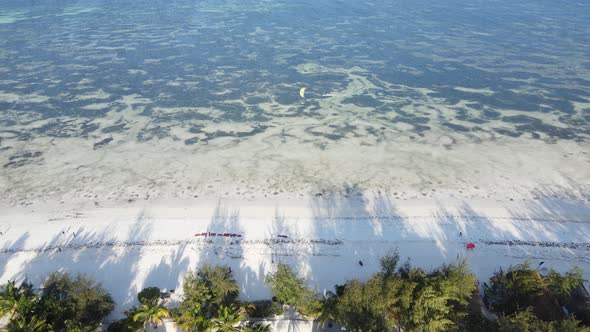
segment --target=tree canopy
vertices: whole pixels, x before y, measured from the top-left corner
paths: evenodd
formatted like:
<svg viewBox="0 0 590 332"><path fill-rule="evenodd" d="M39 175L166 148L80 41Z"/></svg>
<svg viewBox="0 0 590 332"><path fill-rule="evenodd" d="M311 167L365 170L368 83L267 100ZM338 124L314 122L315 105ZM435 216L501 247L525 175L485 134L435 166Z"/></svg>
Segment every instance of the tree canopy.
<svg viewBox="0 0 590 332"><path fill-rule="evenodd" d="M322 300L320 296L310 288L305 285L305 281L297 276L290 266L282 263L279 263L275 272L267 275L265 279L265 283L270 285L274 298L278 303L295 306L300 313L306 316L315 317L319 316L322 310Z"/></svg>
<svg viewBox="0 0 590 332"><path fill-rule="evenodd" d="M575 289L583 283L582 272L579 268L575 268L563 275L551 269L545 276L536 269L532 268L530 261L509 267L506 271L500 268L490 279L490 285L484 289L486 299L491 310L506 316L512 315L519 312L530 310L537 316L546 321L562 320L566 317L561 307L567 304Z"/></svg>
<svg viewBox="0 0 590 332"><path fill-rule="evenodd" d="M590 303L583 287L582 271L576 268L562 274L552 270L542 273L527 262L497 271L484 286L487 307L498 315L495 321L485 319L481 312L477 281L467 268L466 261L443 265L430 271L411 265L409 260L399 266L399 254L395 252L380 259L381 269L364 280L353 279L335 287L334 292L317 293L286 264L278 264L275 271L266 276L265 281L271 288L275 299L246 303L239 301L239 288L230 267L204 265L197 272L187 274L183 283L183 292L177 307L169 308L160 296L160 288L149 286L137 294L138 304L124 313L126 317L110 325L107 331L114 332L144 331L148 326L160 325L169 317L186 332L233 331L268 332L271 326L258 323L251 317L262 318L281 314L284 305L290 305L305 316L317 318L321 325L338 323L349 331L368 332L401 330L411 332L464 331L589 332ZM113 310L114 304L110 295L98 284L84 275L71 276L65 273L54 273L49 276L38 290L26 281L19 284L12 281L0 286L0 314L9 318L8 331L59 331L76 332L95 331L104 317Z"/></svg>
<svg viewBox="0 0 590 332"><path fill-rule="evenodd" d="M10 321L8 326L9 330L18 331L70 331L96 329L104 317L111 313L114 308L114 302L109 293L98 284L84 275L78 275L73 278L68 273L55 273L48 276L43 284L41 292L36 293L30 283L25 282L17 287L13 281L3 285L0 291L0 309L4 314L8 314Z"/></svg>
<svg viewBox="0 0 590 332"><path fill-rule="evenodd" d="M381 259L382 270L374 275L366 282L355 280L348 281L338 293L342 293L330 304L335 307L331 315L350 331L392 331L399 327L406 331L444 331L457 329L463 321L469 299L476 288L476 278L468 272L465 261L458 264L445 265L438 269L428 273L421 269L412 267L408 262L396 270L399 257L396 253Z"/></svg>

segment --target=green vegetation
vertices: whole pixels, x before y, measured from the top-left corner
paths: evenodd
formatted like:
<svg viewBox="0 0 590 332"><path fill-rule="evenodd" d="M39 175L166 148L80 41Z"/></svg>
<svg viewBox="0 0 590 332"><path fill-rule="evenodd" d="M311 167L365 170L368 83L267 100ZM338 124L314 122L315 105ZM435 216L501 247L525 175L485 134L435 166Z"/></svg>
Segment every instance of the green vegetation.
<svg viewBox="0 0 590 332"><path fill-rule="evenodd" d="M142 304L137 310L133 312L132 321L139 323L145 328L149 324L153 325L154 329L158 326L164 324L163 319L170 317L169 310L161 304L150 302L147 304Z"/></svg>
<svg viewBox="0 0 590 332"><path fill-rule="evenodd" d="M530 262L525 263L510 267L507 271L500 269L490 278L490 285L484 286L485 300L490 310L499 315L498 324L500 330L513 331L590 331L587 326L590 325L590 305L585 291L582 285L584 281L582 277L583 273L579 268L575 268L563 275L553 270L544 275L536 269L532 268Z"/></svg>
<svg viewBox="0 0 590 332"><path fill-rule="evenodd" d="M508 316L500 316L497 322L497 331L515 332L526 331L551 332L590 332L590 328L588 327L582 326L581 322L577 320L572 316L559 321L543 321L534 314L532 308L528 308L523 311L516 312Z"/></svg>
<svg viewBox="0 0 590 332"><path fill-rule="evenodd" d="M497 320L486 320L482 314L477 281L468 270L464 261L456 264L443 265L431 271L411 266L409 261L399 266L399 255L395 253L381 258L381 270L371 276L365 281L354 279L335 286L335 290L321 296L310 288L288 265L278 264L276 270L265 278L273 293L273 301L268 300L246 303L239 301L239 288L230 267L204 265L195 273L188 273L183 283L183 297L176 308L167 308L158 287L147 287L137 294L138 305L125 312L125 318L111 324L107 330L111 332L144 331L149 327L160 326L168 317L185 331L254 332L269 332L270 326L248 319L269 317L283 314L283 305L292 306L304 316L316 318L321 325L339 324L349 331L407 331L411 332L464 331L590 332L590 306L587 293L582 284L582 271L576 268L564 274L552 270L542 274L528 262L497 271L484 286L484 301L488 309L497 315ZM92 280L80 275L73 277L67 274L56 273L49 276L40 290L34 289L32 284L25 282L19 285L12 281L0 286L0 315L9 317L8 331L65 331L69 332L98 331L101 320L113 310L114 304L109 294Z"/></svg>
<svg viewBox="0 0 590 332"><path fill-rule="evenodd" d="M271 331L271 327L270 325L266 325L262 323L249 322L247 326L242 330L245 332L269 332Z"/></svg>
<svg viewBox="0 0 590 332"><path fill-rule="evenodd" d="M30 283L24 281L18 288L12 280L0 288L0 312L9 316L8 330L13 331L81 331L96 330L104 317L111 313L114 308L114 303L111 297L102 287L83 275L79 275L73 278L68 274L62 273L54 273L49 276L43 285L42 292L36 292Z"/></svg>
<svg viewBox="0 0 590 332"><path fill-rule="evenodd" d="M245 310L236 305L234 305L227 307L222 305L219 309L217 317L212 319L212 325L215 330L221 332L226 332L241 331L242 329L234 326L246 319Z"/></svg>
<svg viewBox="0 0 590 332"><path fill-rule="evenodd" d="M34 297L32 284L25 282L20 285L21 286L16 286L14 281L10 281L5 285L1 286L0 293L2 296L0 299L0 316L8 315L10 319L14 319L18 312L19 315L23 312L18 310L20 309Z"/></svg>
<svg viewBox="0 0 590 332"><path fill-rule="evenodd" d="M137 298L140 303L145 305L152 306L157 304L160 298L161 290L157 287L147 287L142 290L142 291L138 293Z"/></svg>
<svg viewBox="0 0 590 332"><path fill-rule="evenodd" d="M239 302L239 289L230 268L226 266L214 266L205 265L196 273L188 273L183 283L183 299L177 308L169 310L164 307L159 298L160 290L153 287L147 288L138 294L138 299L142 305L138 308L134 308L125 313L127 317L109 326L109 331L113 332L134 331L141 331L149 324L157 325L162 324L162 319L170 317L175 321L176 325L188 332L194 332L217 331L222 332L245 331L269 331L269 326L257 324L243 325L248 316L256 311L255 305Z"/></svg>
<svg viewBox="0 0 590 332"><path fill-rule="evenodd" d="M265 281L270 286L274 296L274 300L281 304L295 306L298 311L305 316L312 317L317 317L321 313L322 303L320 296L308 287L306 287L303 279L298 278L289 266L285 264L279 263L275 272L266 276Z"/></svg>
<svg viewBox="0 0 590 332"><path fill-rule="evenodd" d="M269 300L262 300L256 301L250 303L256 308L250 315L250 317L259 318L272 317L284 314L283 306L282 304Z"/></svg>
<svg viewBox="0 0 590 332"><path fill-rule="evenodd" d="M444 331L457 330L462 324L465 318L470 297L476 288L476 279L467 270L465 262L457 265L446 265L428 274L421 269L411 267L408 262L395 271L400 257L396 254L384 257L381 261L382 270L374 275L366 282L352 280L336 288L336 293L332 293L324 302L325 307L322 312L321 321L335 320L351 331L392 331L400 327L405 331Z"/></svg>
<svg viewBox="0 0 590 332"><path fill-rule="evenodd" d="M220 326L230 318L229 315L234 314L241 318L242 310L242 306L238 299L239 295L239 289L232 272L230 268L226 266L220 266L212 267L208 265L204 265L197 273L189 273L185 278L183 286L184 298L179 308L179 315L176 319L177 324L187 331L207 331Z"/></svg>
<svg viewBox="0 0 590 332"><path fill-rule="evenodd" d="M114 302L108 292L98 285L92 280L83 275L78 275L72 279L69 274L61 273L54 273L49 276L43 285L41 297L41 305L47 315L47 320L53 328L60 330L66 327L65 325L69 323L78 325L95 327L99 325L102 319L112 312L114 308Z"/></svg>

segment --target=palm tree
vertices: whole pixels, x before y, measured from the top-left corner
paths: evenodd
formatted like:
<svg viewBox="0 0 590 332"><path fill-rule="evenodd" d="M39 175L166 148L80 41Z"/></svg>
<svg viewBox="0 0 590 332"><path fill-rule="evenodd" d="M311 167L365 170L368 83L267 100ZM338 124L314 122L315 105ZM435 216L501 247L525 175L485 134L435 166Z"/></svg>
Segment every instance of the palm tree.
<svg viewBox="0 0 590 332"><path fill-rule="evenodd" d="M34 294L32 284L25 281L21 285L17 287L14 281L9 281L6 285L0 286L0 317L7 315L9 319L8 330L11 331L28 332L47 331L50 327L46 321L44 314L40 315L36 313L36 309L38 309L39 297Z"/></svg>
<svg viewBox="0 0 590 332"><path fill-rule="evenodd" d="M13 332L41 332L48 331L50 326L46 322L44 319L40 319L36 317L32 317L29 319L25 317L19 317L11 320L8 326L8 331Z"/></svg>
<svg viewBox="0 0 590 332"><path fill-rule="evenodd" d="M17 309L20 296L19 293L19 288L15 286L15 281L9 281L6 285L1 286L0 295L0 317L7 315L9 316L9 320L13 318L15 314Z"/></svg>
<svg viewBox="0 0 590 332"><path fill-rule="evenodd" d="M27 300L32 301L34 296L33 288L32 284L25 281L18 288L15 284L15 281L7 281L9 282L5 285L0 286L0 316L8 314L11 319L18 312L19 302Z"/></svg>
<svg viewBox="0 0 590 332"><path fill-rule="evenodd" d="M156 328L159 324L163 324L163 319L171 316L167 308L160 304L153 305L149 306L143 303L139 308L137 312L133 316L133 321L138 322L142 322L144 329L146 328L147 324L153 324Z"/></svg>
<svg viewBox="0 0 590 332"><path fill-rule="evenodd" d="M327 296L322 302L321 311L317 319L318 319L319 323L322 328L327 324L332 321L337 321L338 312L337 308L338 300L337 295L332 292L328 292Z"/></svg>
<svg viewBox="0 0 590 332"><path fill-rule="evenodd" d="M231 268L227 266L217 266L213 267L209 265L203 265L197 274L198 278L198 281L206 287L211 297L211 310L210 314L214 314L217 308L223 305L227 306L237 301L239 294L239 288L234 278Z"/></svg>
<svg viewBox="0 0 590 332"><path fill-rule="evenodd" d="M245 327L243 331L246 332L270 332L271 330L271 325L269 324L264 325L263 323L257 323L251 322Z"/></svg>
<svg viewBox="0 0 590 332"><path fill-rule="evenodd" d="M213 325L211 320L204 317L198 307L194 307L184 312L183 312L181 316L176 318L176 325L182 329L187 332L204 332L212 330Z"/></svg>
<svg viewBox="0 0 590 332"><path fill-rule="evenodd" d="M217 317L213 319L213 326L217 331L222 332L229 332L240 331L240 328L234 326L245 319L245 310L234 304L228 307L222 305L219 309Z"/></svg>
<svg viewBox="0 0 590 332"><path fill-rule="evenodd" d="M256 310L256 306L252 303L245 303L243 302L241 306L242 310L248 315L252 315Z"/></svg>
<svg viewBox="0 0 590 332"><path fill-rule="evenodd" d="M67 320L65 321L66 331L69 332L94 332L98 329L97 328L93 326L84 326L82 323L71 320Z"/></svg>

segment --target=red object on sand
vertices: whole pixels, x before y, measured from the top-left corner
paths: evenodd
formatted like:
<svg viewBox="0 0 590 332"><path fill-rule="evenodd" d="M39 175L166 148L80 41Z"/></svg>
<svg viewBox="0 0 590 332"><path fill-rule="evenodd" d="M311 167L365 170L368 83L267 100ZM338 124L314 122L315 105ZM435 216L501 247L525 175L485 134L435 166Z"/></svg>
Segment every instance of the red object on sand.
<svg viewBox="0 0 590 332"><path fill-rule="evenodd" d="M475 248L475 244L470 242L471 243L467 243L467 246L466 244L467 249L473 249Z"/></svg>

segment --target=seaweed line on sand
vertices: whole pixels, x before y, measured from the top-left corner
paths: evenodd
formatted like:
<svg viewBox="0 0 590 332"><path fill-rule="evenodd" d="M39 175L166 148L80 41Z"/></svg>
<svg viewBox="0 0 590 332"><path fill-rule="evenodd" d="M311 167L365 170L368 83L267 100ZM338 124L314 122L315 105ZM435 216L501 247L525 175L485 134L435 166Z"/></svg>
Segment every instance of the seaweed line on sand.
<svg viewBox="0 0 590 332"><path fill-rule="evenodd" d="M575 249L590 250L590 243L582 242L563 242L541 241L536 241L514 240L486 240L480 239L479 242L484 244L491 245L516 246L524 246L547 247Z"/></svg>
<svg viewBox="0 0 590 332"><path fill-rule="evenodd" d="M218 241L210 240L165 240L143 241L91 241L87 243L52 245L35 248L10 248L0 249L0 254L12 254L24 252L30 252L41 253L59 250L70 250L95 249L108 247L113 248L138 247L145 247L180 246L192 244L202 244L215 246ZM223 241L231 246L235 245L238 246L242 244L263 244L267 245L280 244L309 245L320 245L337 246L343 243L341 240L315 239L310 240L308 239L267 239L263 240L237 240Z"/></svg>

